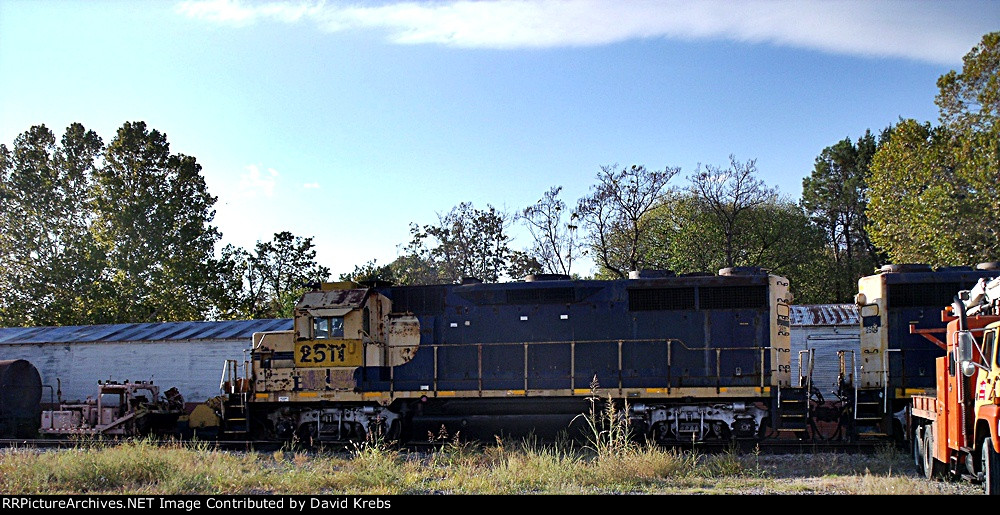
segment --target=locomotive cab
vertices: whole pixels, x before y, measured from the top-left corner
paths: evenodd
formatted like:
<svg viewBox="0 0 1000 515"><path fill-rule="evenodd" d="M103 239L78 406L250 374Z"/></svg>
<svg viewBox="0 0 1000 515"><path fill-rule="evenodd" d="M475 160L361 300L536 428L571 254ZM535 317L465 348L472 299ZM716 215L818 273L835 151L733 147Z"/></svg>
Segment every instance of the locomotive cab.
<svg viewBox="0 0 1000 515"><path fill-rule="evenodd" d="M266 437L293 438L320 440L341 440L369 433L373 424L383 426L396 417L376 399L365 395L357 371L364 367L392 367L406 363L414 357L419 341L419 323L413 315L392 313L390 300L376 291L351 282L323 283L318 289L304 293L295 306L293 330L255 333L248 375L244 384L238 380L223 381L224 385L247 385L230 391L224 417L238 431L261 433Z"/></svg>

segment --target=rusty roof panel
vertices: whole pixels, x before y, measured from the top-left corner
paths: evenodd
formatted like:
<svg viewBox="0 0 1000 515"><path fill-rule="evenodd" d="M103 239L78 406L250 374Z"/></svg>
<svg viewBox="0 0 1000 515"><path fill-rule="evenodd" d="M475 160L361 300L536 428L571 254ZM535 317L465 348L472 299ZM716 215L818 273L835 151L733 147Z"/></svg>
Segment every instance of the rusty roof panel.
<svg viewBox="0 0 1000 515"><path fill-rule="evenodd" d="M817 305L796 305L790 306L791 311L790 316L792 326L833 326L856 325L860 324L857 308L854 304L819 304Z"/></svg>
<svg viewBox="0 0 1000 515"><path fill-rule="evenodd" d="M292 319L265 319L259 320L176 322L132 324L19 328L0 328L0 344L80 343L89 342L168 341L187 340L249 340L254 332L292 330Z"/></svg>
<svg viewBox="0 0 1000 515"><path fill-rule="evenodd" d="M303 294L302 298L296 306L296 309L331 308L356 308L361 306L370 290L364 289L346 289L344 290L314 291Z"/></svg>

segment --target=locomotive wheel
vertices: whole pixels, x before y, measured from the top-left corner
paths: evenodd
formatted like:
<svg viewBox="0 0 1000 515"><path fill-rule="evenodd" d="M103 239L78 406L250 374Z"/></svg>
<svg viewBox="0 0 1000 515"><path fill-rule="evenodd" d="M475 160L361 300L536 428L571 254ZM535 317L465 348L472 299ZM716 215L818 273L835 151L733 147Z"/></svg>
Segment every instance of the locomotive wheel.
<svg viewBox="0 0 1000 515"><path fill-rule="evenodd" d="M1000 495L1000 457L993 447L991 440L988 438L983 442L982 459L983 480L984 492L988 495Z"/></svg>
<svg viewBox="0 0 1000 515"><path fill-rule="evenodd" d="M391 422L385 436L386 441L390 443L401 443L401 437L403 432L402 425L402 421L398 419Z"/></svg>
<svg viewBox="0 0 1000 515"><path fill-rule="evenodd" d="M758 428L757 435L757 441L763 440L768 437L768 432L770 424L769 417L764 417L761 421Z"/></svg>
<svg viewBox="0 0 1000 515"><path fill-rule="evenodd" d="M918 426L914 431L912 438L912 450L914 462L917 469L918 473L923 474L924 470L924 426Z"/></svg>

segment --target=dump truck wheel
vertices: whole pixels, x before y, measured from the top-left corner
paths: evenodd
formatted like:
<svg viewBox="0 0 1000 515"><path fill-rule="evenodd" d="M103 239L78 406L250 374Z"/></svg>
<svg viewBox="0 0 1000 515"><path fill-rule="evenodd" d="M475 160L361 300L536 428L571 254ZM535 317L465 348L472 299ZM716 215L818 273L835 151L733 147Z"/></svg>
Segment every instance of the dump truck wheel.
<svg viewBox="0 0 1000 515"><path fill-rule="evenodd" d="M924 476L928 479L932 479L937 476L941 468L937 461L933 456L934 442L933 432L928 427L923 438L924 455L923 470Z"/></svg>
<svg viewBox="0 0 1000 515"><path fill-rule="evenodd" d="M912 439L912 448L914 463L917 469L918 473L923 474L924 472L924 435L923 426L918 426L915 430Z"/></svg>
<svg viewBox="0 0 1000 515"><path fill-rule="evenodd" d="M984 492L988 495L1000 495L1000 458L998 458L998 454L994 449L990 439L986 439L983 443L982 458L983 480Z"/></svg>

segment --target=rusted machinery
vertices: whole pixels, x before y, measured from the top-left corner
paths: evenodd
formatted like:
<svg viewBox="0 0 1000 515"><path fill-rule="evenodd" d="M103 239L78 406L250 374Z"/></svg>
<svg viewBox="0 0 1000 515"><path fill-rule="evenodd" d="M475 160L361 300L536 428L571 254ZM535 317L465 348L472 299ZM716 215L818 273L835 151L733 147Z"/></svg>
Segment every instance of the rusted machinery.
<svg viewBox="0 0 1000 515"><path fill-rule="evenodd" d="M142 381L121 383L109 381L98 383L97 397L90 397L83 402L61 403L58 410L42 411L40 433L44 435L104 435L131 436L174 433L177 427L177 419L183 413L184 400L175 387L167 390L161 400L159 387L150 382Z"/></svg>

